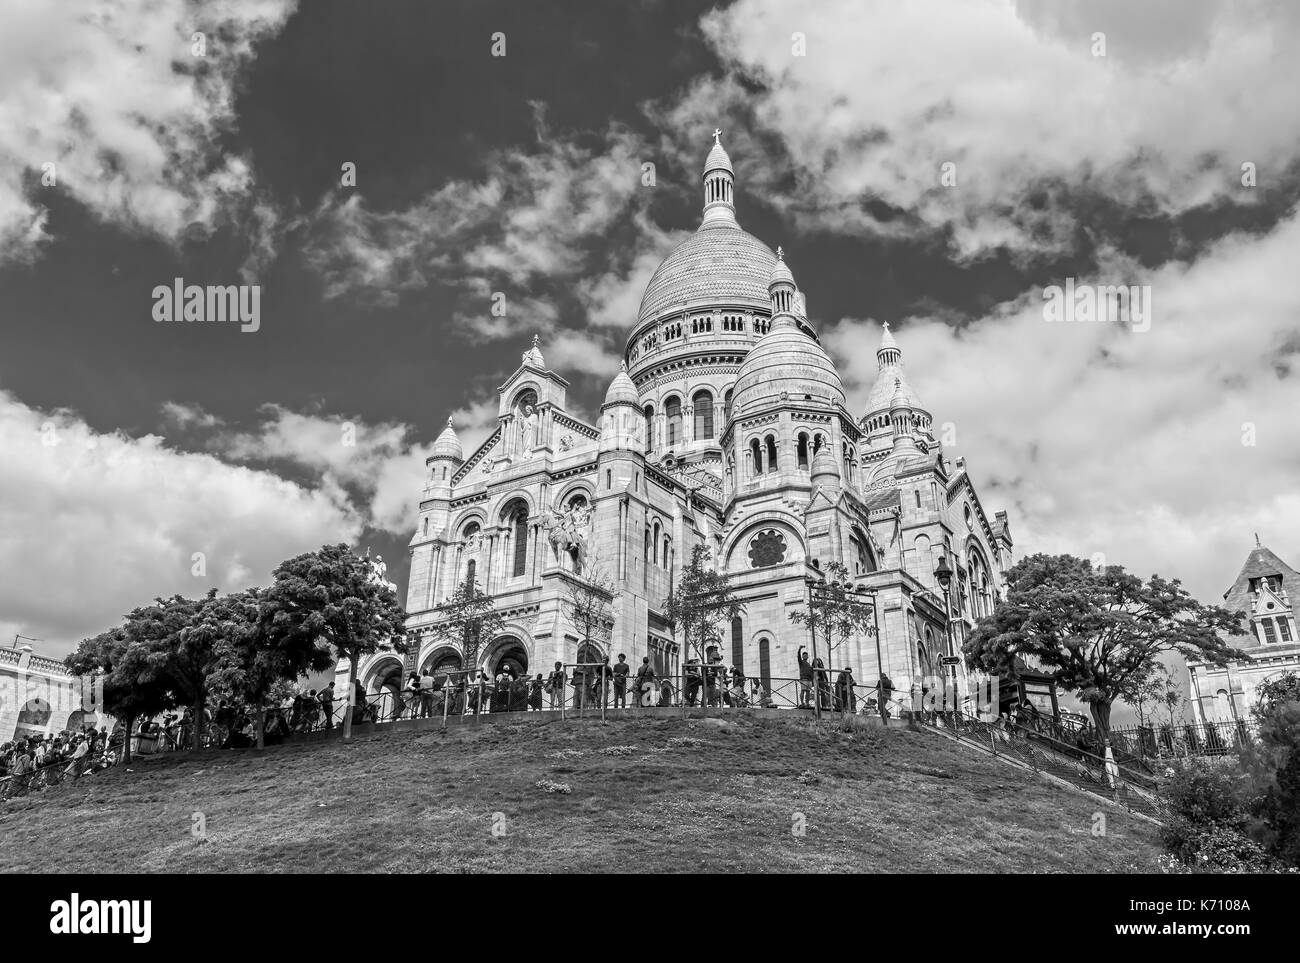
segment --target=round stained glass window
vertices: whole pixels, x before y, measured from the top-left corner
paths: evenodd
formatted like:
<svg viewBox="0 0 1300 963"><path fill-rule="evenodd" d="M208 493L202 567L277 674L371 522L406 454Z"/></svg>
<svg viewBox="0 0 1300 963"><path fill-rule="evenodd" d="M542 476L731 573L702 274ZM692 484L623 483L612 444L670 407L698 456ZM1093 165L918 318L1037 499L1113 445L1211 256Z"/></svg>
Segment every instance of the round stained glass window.
<svg viewBox="0 0 1300 963"><path fill-rule="evenodd" d="M787 552L787 543L782 533L773 529L761 531L750 541L749 556L751 567L757 568L781 564L785 560Z"/></svg>

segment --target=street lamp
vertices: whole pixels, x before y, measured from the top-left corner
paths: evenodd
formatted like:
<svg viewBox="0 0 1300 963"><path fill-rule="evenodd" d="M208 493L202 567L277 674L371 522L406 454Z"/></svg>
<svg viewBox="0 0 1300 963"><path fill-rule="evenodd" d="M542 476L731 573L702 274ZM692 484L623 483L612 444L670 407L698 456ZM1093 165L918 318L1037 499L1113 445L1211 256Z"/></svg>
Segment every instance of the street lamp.
<svg viewBox="0 0 1300 963"><path fill-rule="evenodd" d="M953 571L949 565L946 552L941 558L934 574L937 582L943 590L945 617L945 632L948 657L954 660L950 664L952 672L953 720L955 729L957 705L957 669L953 641L950 590L953 575Z"/></svg>

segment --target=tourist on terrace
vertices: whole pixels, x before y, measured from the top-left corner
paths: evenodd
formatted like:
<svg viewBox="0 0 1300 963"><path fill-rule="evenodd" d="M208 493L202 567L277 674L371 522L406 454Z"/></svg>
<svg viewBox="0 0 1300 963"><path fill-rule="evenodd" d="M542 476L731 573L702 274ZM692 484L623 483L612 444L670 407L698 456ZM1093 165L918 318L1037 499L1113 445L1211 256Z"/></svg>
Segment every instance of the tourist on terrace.
<svg viewBox="0 0 1300 963"><path fill-rule="evenodd" d="M404 689L404 698L405 708L409 710L410 718L415 719L420 706L421 690L421 677L414 669L410 674Z"/></svg>
<svg viewBox="0 0 1300 963"><path fill-rule="evenodd" d="M686 662L684 667L685 695L685 702L688 707L694 707L703 681L701 673L699 658L693 655Z"/></svg>
<svg viewBox="0 0 1300 963"><path fill-rule="evenodd" d="M543 690L545 687L545 682L542 674L538 673L534 679L530 681L528 692L528 709L534 711L541 711L543 708Z"/></svg>
<svg viewBox="0 0 1300 963"><path fill-rule="evenodd" d="M551 710L562 708L566 693L566 687L567 679L562 662L557 661L553 670L549 675L547 681L547 690Z"/></svg>
<svg viewBox="0 0 1300 963"><path fill-rule="evenodd" d="M630 667L626 660L625 654L620 653L617 662L612 668L613 676L614 708L626 708L626 690Z"/></svg>
<svg viewBox="0 0 1300 963"><path fill-rule="evenodd" d="M433 716L435 711L435 697L436 681L433 675L427 671L418 676L419 714L421 718L429 718ZM416 716L413 708L412 719Z"/></svg>
<svg viewBox="0 0 1300 963"><path fill-rule="evenodd" d="M890 716L890 711L888 707L888 703L891 698L894 689L892 681L886 673L882 672L879 678L877 687L878 705L878 709L882 720L887 721Z"/></svg>
<svg viewBox="0 0 1300 963"><path fill-rule="evenodd" d="M649 657L643 657L643 661L636 673L634 685L634 703L638 706L643 705L644 688L647 683L652 685L656 677Z"/></svg>
<svg viewBox="0 0 1300 963"><path fill-rule="evenodd" d="M811 705L811 701L813 674L806 647L800 646L797 653L799 677L799 707L806 708Z"/></svg>
<svg viewBox="0 0 1300 963"><path fill-rule="evenodd" d="M321 705L322 712L324 719L324 728L328 730L333 728L333 720L335 689L335 682L331 681L320 692L318 697Z"/></svg>

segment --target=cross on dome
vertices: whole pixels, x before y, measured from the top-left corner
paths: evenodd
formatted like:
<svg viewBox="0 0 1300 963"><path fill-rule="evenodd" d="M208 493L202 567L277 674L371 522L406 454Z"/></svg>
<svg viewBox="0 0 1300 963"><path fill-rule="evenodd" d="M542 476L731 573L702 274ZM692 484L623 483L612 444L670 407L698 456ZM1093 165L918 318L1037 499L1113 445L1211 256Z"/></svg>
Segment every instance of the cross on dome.
<svg viewBox="0 0 1300 963"><path fill-rule="evenodd" d="M723 131L719 128L715 128L713 135L715 138L715 144L720 145L720 136Z"/></svg>

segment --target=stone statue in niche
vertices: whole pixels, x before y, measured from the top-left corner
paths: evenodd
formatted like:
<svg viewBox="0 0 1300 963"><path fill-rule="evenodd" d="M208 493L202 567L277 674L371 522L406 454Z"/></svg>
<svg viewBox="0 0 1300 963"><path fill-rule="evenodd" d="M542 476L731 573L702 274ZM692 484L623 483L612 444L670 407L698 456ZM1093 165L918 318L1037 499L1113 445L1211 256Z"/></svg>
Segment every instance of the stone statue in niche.
<svg viewBox="0 0 1300 963"><path fill-rule="evenodd" d="M539 417L536 407L528 402L523 402L518 411L518 444L517 451L523 457L530 456L538 444Z"/></svg>

